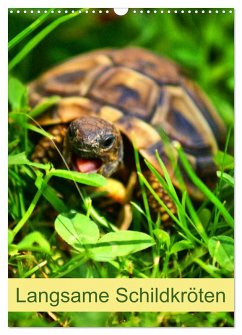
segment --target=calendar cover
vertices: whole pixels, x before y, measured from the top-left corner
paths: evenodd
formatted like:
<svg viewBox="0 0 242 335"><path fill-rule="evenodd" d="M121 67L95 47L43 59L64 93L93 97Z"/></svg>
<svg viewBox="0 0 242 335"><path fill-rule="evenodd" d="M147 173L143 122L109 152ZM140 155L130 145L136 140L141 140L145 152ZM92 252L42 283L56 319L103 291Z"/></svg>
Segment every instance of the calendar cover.
<svg viewBox="0 0 242 335"><path fill-rule="evenodd" d="M8 8L9 52L8 100L9 106L9 182L8 186L9 212L9 327L234 327L234 294L233 290L234 252L233 228L234 192L234 133L233 106L234 84L234 10L229 8L131 8L126 11L107 8Z"/></svg>

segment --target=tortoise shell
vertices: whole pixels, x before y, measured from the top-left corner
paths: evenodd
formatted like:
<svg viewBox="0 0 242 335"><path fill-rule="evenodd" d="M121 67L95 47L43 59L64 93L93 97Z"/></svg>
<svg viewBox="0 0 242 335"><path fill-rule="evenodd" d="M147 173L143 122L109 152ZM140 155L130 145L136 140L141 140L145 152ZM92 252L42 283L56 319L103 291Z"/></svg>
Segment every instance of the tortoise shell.
<svg viewBox="0 0 242 335"><path fill-rule="evenodd" d="M171 141L179 141L198 175L205 178L215 173L215 166L213 162L213 156L224 139L225 135L225 128L219 116L210 101L197 84L186 77L180 67L170 60L156 55L146 50L137 48L126 48L118 50L101 50L90 52L74 58L48 71L29 85L30 104L34 106L40 103L47 97L54 95L62 97L56 108L52 108L39 117L38 121L42 126L67 123L79 117L89 115L98 116L113 123L136 147L142 156L146 159L161 173L162 172L155 155L156 149L165 163L175 186L180 187L167 154L167 146L161 136L161 132L165 133ZM202 198L198 189L187 179L187 187L190 194L197 199Z"/></svg>

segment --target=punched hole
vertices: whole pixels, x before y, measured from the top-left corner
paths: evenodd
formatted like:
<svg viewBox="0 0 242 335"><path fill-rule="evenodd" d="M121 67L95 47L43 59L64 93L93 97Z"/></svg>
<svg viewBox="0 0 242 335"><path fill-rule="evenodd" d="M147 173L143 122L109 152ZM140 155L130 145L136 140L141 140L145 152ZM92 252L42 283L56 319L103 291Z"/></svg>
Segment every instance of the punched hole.
<svg viewBox="0 0 242 335"><path fill-rule="evenodd" d="M127 8L114 8L114 11L117 15L122 16L126 14L127 14L129 9Z"/></svg>

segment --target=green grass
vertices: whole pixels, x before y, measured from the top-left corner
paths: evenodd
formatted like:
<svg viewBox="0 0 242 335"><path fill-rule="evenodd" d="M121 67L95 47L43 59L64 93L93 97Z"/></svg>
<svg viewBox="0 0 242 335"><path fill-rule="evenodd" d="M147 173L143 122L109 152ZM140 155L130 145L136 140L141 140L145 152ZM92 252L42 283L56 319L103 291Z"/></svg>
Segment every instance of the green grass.
<svg viewBox="0 0 242 335"><path fill-rule="evenodd" d="M10 276L19 278L42 277L56 278L71 277L105 278L110 277L165 278L220 278L233 277L233 205L233 167L233 15L194 15L168 15L158 16L129 14L115 19L104 19L95 15L70 14L63 16L48 13L43 15L11 14L9 21L9 71L9 104L10 108L9 137L9 266ZM228 128L226 144L215 158L218 166L216 187L214 193L196 176L181 148L177 146L180 160L183 168L205 197L204 202L196 203L189 197L181 173L177 172L183 188L181 194L175 189L165 166L157 154L163 177L146 161L146 164L176 205L177 215L172 214L153 189L143 174L141 160L135 149L134 154L142 196L141 202L131 199L133 218L129 231L119 231L110 208L101 209L95 188L104 184L106 180L98 175L89 176L66 170L61 170L49 164L39 164L31 162L30 157L35 144L33 139L36 134L52 137L46 131L30 121L58 102L59 97L51 97L47 102L32 109L28 106L27 83L52 65L80 53L101 47L120 47L129 45L138 45L170 57L183 66L204 89L212 99ZM11 326L149 326L233 326L233 316L229 313L58 313L54 314L40 313L10 313L9 322ZM173 218L173 228L166 229L161 225L160 218L152 215L147 196L148 192L152 193L156 200ZM110 243L116 241L116 254L111 254ZM94 186L90 194L83 185ZM101 242L103 247L96 248ZM81 220L85 225L78 225Z"/></svg>

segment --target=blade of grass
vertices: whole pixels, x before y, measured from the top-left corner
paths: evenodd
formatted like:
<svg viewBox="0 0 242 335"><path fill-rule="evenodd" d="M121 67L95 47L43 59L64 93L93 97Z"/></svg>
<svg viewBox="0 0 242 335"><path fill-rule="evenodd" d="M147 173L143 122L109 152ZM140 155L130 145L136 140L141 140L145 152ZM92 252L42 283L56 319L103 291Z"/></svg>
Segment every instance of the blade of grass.
<svg viewBox="0 0 242 335"><path fill-rule="evenodd" d="M13 236L15 237L17 233L21 230L28 220L32 214L36 206L36 205L40 198L43 193L46 183L48 183L50 177L48 175L43 179L41 175L40 174L37 178L41 179L40 180L40 186L34 197L29 206L27 210L22 218L13 229Z"/></svg>
<svg viewBox="0 0 242 335"><path fill-rule="evenodd" d="M178 210L178 214L180 219L183 223L189 222L197 231L204 241L206 243L208 239L207 235L203 226L200 221L199 217L198 217L194 208L191 200L186 190L186 186L181 172L178 165L176 170L177 174L177 179L179 180L179 184L180 184L183 191L183 195L184 199L183 203L180 203L180 202L175 189L173 185L168 172L164 164L159 155L158 151L156 151L156 156L162 169L167 181L168 182L169 182L170 189L172 189L172 193L173 194L169 195L174 197L173 200L176 204ZM191 218L188 215L185 209L185 205L188 208Z"/></svg>
<svg viewBox="0 0 242 335"><path fill-rule="evenodd" d="M10 169L9 172L9 185L8 189L9 199L9 208L12 215L15 219L19 218L23 216L25 212L25 200L24 195L21 189L23 185L22 180L19 176L17 169L14 171L16 169Z"/></svg>
<svg viewBox="0 0 242 335"><path fill-rule="evenodd" d="M35 118L45 112L46 110L55 105L59 102L61 98L58 96L52 96L48 98L43 102L42 102L35 107L36 108L33 108L29 114L32 118Z"/></svg>
<svg viewBox="0 0 242 335"><path fill-rule="evenodd" d="M9 51L19 43L30 34L36 30L48 17L50 15L51 9L49 9L48 12L42 15L38 18L32 23L18 34L11 40L9 41L8 45L8 49Z"/></svg>
<svg viewBox="0 0 242 335"><path fill-rule="evenodd" d="M51 134L46 131L41 127L41 129L38 125L38 127L32 124L28 124L24 125L25 128L32 131L37 133L43 136L48 138L48 139L52 140L54 139L54 135Z"/></svg>
<svg viewBox="0 0 242 335"><path fill-rule="evenodd" d="M143 172L138 172L138 175L143 185L145 185L150 192L151 192L154 197L158 202L167 212L175 222L179 225L180 225L180 223L179 221L176 217L171 211L160 198L157 194L153 189L142 173Z"/></svg>
<svg viewBox="0 0 242 335"><path fill-rule="evenodd" d="M210 277L217 278L221 278L221 276L215 272L216 268L203 262L201 259L197 258L195 258L194 261L196 263L210 275L212 276Z"/></svg>
<svg viewBox="0 0 242 335"><path fill-rule="evenodd" d="M8 66L9 71L13 69L16 65L22 61L31 50L35 47L49 34L61 24L73 18L78 15L79 15L79 11L75 11L74 13L69 14L65 16L58 17L57 19L52 22L46 27L32 38L21 50L9 63L9 68Z"/></svg>
<svg viewBox="0 0 242 335"><path fill-rule="evenodd" d="M57 211L61 213L64 212L62 213L68 212L68 208L65 204L57 195L57 194L56 190L49 185L47 184L45 184L45 186L43 190L43 195L47 200L56 210ZM35 184L38 189L40 189L44 183L43 179L42 178L40 179L37 178ZM40 172L36 171L37 175Z"/></svg>
<svg viewBox="0 0 242 335"><path fill-rule="evenodd" d="M71 260L71 261L66 264L61 268L60 266L56 272L56 274L54 271L51 277L54 278L60 278L66 276L77 268L79 268L88 261L88 257L85 255L81 254L72 259Z"/></svg>
<svg viewBox="0 0 242 335"><path fill-rule="evenodd" d="M233 188L234 186L234 177L233 177L226 173L222 171L217 171L217 176L222 180L228 184L226 185L228 185Z"/></svg>
<svg viewBox="0 0 242 335"><path fill-rule="evenodd" d="M234 221L232 217L229 212L228 212L224 206L216 196L200 179L196 174L187 159L180 144L176 141L175 145L178 151L179 156L181 160L183 166L186 172L193 183L201 190L204 195L208 197L211 202L218 208L226 221L231 227L234 227Z"/></svg>
<svg viewBox="0 0 242 335"><path fill-rule="evenodd" d="M229 128L228 133L226 139L225 146L222 158L222 161L219 167L220 172L218 184L215 191L217 195L219 195L221 190L223 177L224 172L226 169L225 165L226 157L228 151L229 143L232 131L232 124Z"/></svg>
<svg viewBox="0 0 242 335"><path fill-rule="evenodd" d="M131 201L130 202L130 203L139 213L145 217L148 222L148 218L146 214L139 205L138 206L135 202Z"/></svg>
<svg viewBox="0 0 242 335"><path fill-rule="evenodd" d="M29 277L37 271L39 270L47 264L47 260L45 260L43 261L32 268L23 275L23 278L25 278Z"/></svg>
<svg viewBox="0 0 242 335"><path fill-rule="evenodd" d="M183 271L195 262L197 262L197 259L201 258L207 254L208 253L208 249L206 248L200 247L202 248L197 248L192 252L187 254L187 256L184 260L179 263L179 270L182 275L182 273ZM177 268L175 267L171 268L173 269L169 269L169 276L170 278L176 276Z"/></svg>
<svg viewBox="0 0 242 335"><path fill-rule="evenodd" d="M202 242L195 237L190 231L187 227L182 224L181 223L178 219L171 211L161 199L153 189L148 182L144 176L139 172L138 173L138 174L141 179L143 183L148 189L151 193L157 202L164 208L171 218L185 233L191 240L191 241L195 241L200 244L202 244Z"/></svg>
<svg viewBox="0 0 242 335"><path fill-rule="evenodd" d="M93 206L90 209L90 216L94 221L99 223L102 226L109 229L109 230L114 231L119 231L119 229L114 225L108 221L105 217L101 216L100 215L95 209ZM84 205L86 209L87 207L86 202L84 198Z"/></svg>
<svg viewBox="0 0 242 335"><path fill-rule="evenodd" d="M16 123L20 124L22 128L28 129L35 132L40 134L50 139L51 141L54 137L54 136L46 131L44 129L32 116L26 113L20 112L10 112L8 115L11 123L13 119ZM37 126L27 123L28 122L24 120L28 118L29 119L37 125ZM21 118L22 116L23 120L19 119L20 116Z"/></svg>
<svg viewBox="0 0 242 335"><path fill-rule="evenodd" d="M215 195L219 196L220 193L222 189L222 186L225 173L226 167L225 168L226 155L228 151L229 143L232 131L233 126L231 125L229 128L228 133L226 137L225 147L224 149L224 153L222 157L222 162L220 168L219 166L220 171L217 171L217 176L218 174L219 179L217 186L215 190ZM214 213L214 223L212 226L212 230L213 234L217 229L219 222L219 217L220 217L219 213L220 213L218 208L216 207L215 206ZM234 188L234 184L232 187Z"/></svg>
<svg viewBox="0 0 242 335"><path fill-rule="evenodd" d="M135 162L136 166L136 171L137 169L140 184L142 197L145 209L146 215L148 222L149 231L152 237L153 237L153 229L152 220L150 212L149 205L146 192L144 186L143 180L142 177L143 177L140 164L139 155L139 154L136 148L134 147Z"/></svg>
<svg viewBox="0 0 242 335"><path fill-rule="evenodd" d="M23 152L13 155L9 155L8 158L8 165L9 167L17 165L26 165L36 167L40 169L42 169L47 170L47 171L51 169L51 164L49 163L44 164L31 162L26 156L25 152Z"/></svg>
<svg viewBox="0 0 242 335"><path fill-rule="evenodd" d="M102 186L106 184L106 179L102 175L95 173L91 173L89 174L85 173L81 173L77 171L64 170L58 169L51 169L48 173L49 177L53 176L67 179L83 184L91 186L98 187Z"/></svg>
<svg viewBox="0 0 242 335"><path fill-rule="evenodd" d="M197 214L197 213L194 208L191 200L190 197L186 197L186 205L190 214L192 221L193 219L194 224L195 225L193 225L199 234L203 239L206 244L208 240L208 237L204 228L204 227L201 222Z"/></svg>
<svg viewBox="0 0 242 335"><path fill-rule="evenodd" d="M177 210L177 215L179 219L180 224L184 226L184 228L187 232L188 228L187 221L199 232L200 232L200 230L196 228L196 226L187 213L185 209L185 203L183 199L181 203L180 201L176 191L170 177L168 172L164 164L159 156L158 152L157 151L156 155L165 176L166 180L162 177L158 171L147 161L145 161L147 166L160 183L164 189L170 197L176 206ZM186 193L186 197L188 197L184 187L183 197L184 197Z"/></svg>
<svg viewBox="0 0 242 335"><path fill-rule="evenodd" d="M181 203L176 192L166 168L164 164L161 160L159 157L159 161L162 169L165 176L165 180L161 175L149 162L145 160L145 162L147 166L160 183L162 187L163 187L165 191L170 197L176 206L179 219L183 224L187 226L186 217L184 210L184 208Z"/></svg>

